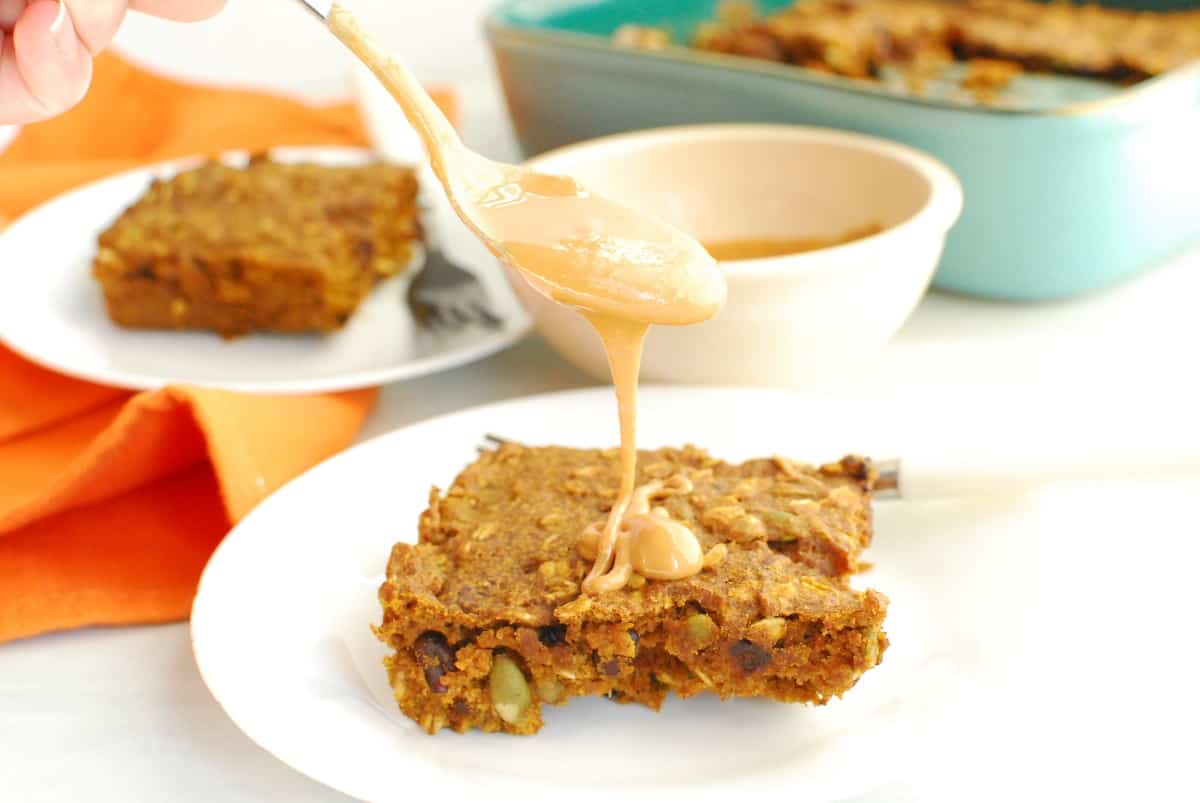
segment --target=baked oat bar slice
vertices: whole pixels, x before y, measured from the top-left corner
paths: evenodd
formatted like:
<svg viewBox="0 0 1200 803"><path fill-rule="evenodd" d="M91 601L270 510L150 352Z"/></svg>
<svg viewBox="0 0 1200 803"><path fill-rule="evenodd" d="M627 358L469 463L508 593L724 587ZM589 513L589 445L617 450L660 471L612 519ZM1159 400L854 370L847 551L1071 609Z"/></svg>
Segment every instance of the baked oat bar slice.
<svg viewBox="0 0 1200 803"><path fill-rule="evenodd" d="M698 49L790 64L853 78L877 79L887 67L900 68L916 89L953 61L989 60L973 72L976 82L985 67L990 90L1012 78L1015 68L1035 72L1088 77L1121 83L1135 83L1200 58L1200 11L1140 12L1091 4L1049 3L1026 0L965 0L951 3L938 0L798 0L766 17L733 23L721 21L699 27L692 43ZM1002 72L997 63L1010 65Z"/></svg>
<svg viewBox="0 0 1200 803"><path fill-rule="evenodd" d="M888 600L878 592L853 590L848 583L871 536L870 497L875 474L867 462L854 458L815 468L776 458L729 465L694 447L641 453L639 482L683 475L692 491L659 500L674 518L690 525L704 549L726 543L728 554L716 567L684 580L654 581L636 575L625 589L598 595L581 594L580 584L591 565L576 552L577 538L589 524L603 519L615 497L619 476L617 452L509 445L486 453L459 475L444 496L435 489L420 521L419 544L396 544L379 594L384 614L376 635L395 651L385 661L399 708L431 734L442 728L532 734L543 725L543 708L582 695L599 695L658 708L671 691L682 698L703 692L820 704L847 691L879 661L888 643L882 627Z"/></svg>
<svg viewBox="0 0 1200 803"><path fill-rule="evenodd" d="M244 169L211 162L155 183L100 238L92 273L102 287L109 316L118 325L135 328L212 330L228 338L258 330L285 333L330 332L342 327L378 282L403 270L410 262L413 244L420 238L416 177L412 168L382 164L332 167L314 164L284 164L257 156Z"/></svg>

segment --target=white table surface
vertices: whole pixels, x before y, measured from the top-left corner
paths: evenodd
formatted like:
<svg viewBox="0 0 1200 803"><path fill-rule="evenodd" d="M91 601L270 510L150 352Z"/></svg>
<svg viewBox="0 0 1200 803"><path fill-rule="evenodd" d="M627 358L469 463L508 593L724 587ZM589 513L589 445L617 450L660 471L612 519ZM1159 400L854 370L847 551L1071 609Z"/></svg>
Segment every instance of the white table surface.
<svg viewBox="0 0 1200 803"><path fill-rule="evenodd" d="M1050 651L1080 665L1080 682L1054 721L1054 741L1036 762L1014 766L1005 745L988 742L986 730L965 738L977 747L954 758L959 773L911 778L871 798L879 801L983 799L1004 780L1042 790L1079 788L1081 780L1118 767L1152 799L1196 799L1184 724L1196 715L1194 682L1184 682L1196 656L1195 602L1179 591L1191 585L1200 539L1193 508L1200 483L1184 482L1173 486L1099 497L1112 511L1079 518L1081 532L1046 542L1047 588L1061 587L1058 633L1071 650ZM346 801L276 761L241 735L203 688L191 655L186 623L153 627L104 629L53 635L0 646L0 802L81 801ZM1196 346L1200 343L1200 251L1194 251L1117 288L1069 303L1025 306L992 304L934 293L877 361L832 391L874 399L883 407L921 401L957 420L976 420L981 444L1018 439L1028 420L1004 411L1044 403L1053 410L1110 411L1114 431L1142 431L1150 440L1197 432ZM223 19L186 30L135 18L120 37L124 51L177 74L243 82L326 99L344 90L342 55L283 0L234 0ZM534 336L508 351L472 366L385 388L363 434L364 438L435 415L489 401L592 384ZM468 138L495 155L512 155L491 82L479 79L487 62L473 23L484 0L457 0L434 32L419 36L419 16L395 24L409 36L398 39L425 78L468 81ZM1038 688L1037 655L1016 662L1010 681ZM1030 741L1047 736L1047 721L1029 722ZM1104 621L1095 620L1096 601L1110 602ZM981 784L968 790L961 780L969 769ZM461 37L456 47L435 46L439 37ZM1145 660L1130 661L1132 650L1145 650ZM305 59L287 59L291 50L304 50Z"/></svg>

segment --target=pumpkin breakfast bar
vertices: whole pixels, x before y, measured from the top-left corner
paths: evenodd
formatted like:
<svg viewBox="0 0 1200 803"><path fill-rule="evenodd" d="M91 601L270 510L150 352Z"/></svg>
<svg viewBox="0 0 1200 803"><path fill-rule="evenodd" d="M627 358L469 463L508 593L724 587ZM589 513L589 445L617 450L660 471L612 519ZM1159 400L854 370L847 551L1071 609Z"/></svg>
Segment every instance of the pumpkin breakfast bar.
<svg viewBox="0 0 1200 803"><path fill-rule="evenodd" d="M597 595L581 593L580 584L591 564L575 551L579 534L611 508L619 481L617 451L507 445L484 453L458 476L445 495L435 489L419 523L419 543L395 545L379 595L384 617L375 634L395 651L385 661L399 708L431 734L443 728L532 734L543 725L543 705L559 705L578 695L601 695L658 709L670 691L683 698L703 692L821 704L847 691L879 660L888 643L881 626L888 602L879 592L852 590L848 581L871 537L870 498L876 473L858 457L814 468L776 457L729 465L694 447L641 453L638 482L684 475L693 489L660 501L673 518L689 526L706 549L724 542L728 555L713 569L683 580L657 581L635 576L625 589Z"/></svg>
<svg viewBox="0 0 1200 803"><path fill-rule="evenodd" d="M919 91L922 81L956 60L969 63L968 88L996 89L1023 71L1089 77L1120 83L1136 83L1200 58L1200 11L1143 12L1085 4L1032 2L1027 0L799 0L761 19L735 0L726 7L739 11L699 27L691 44L701 50L779 62L858 79L877 79L888 66L903 69L913 89Z"/></svg>
<svg viewBox="0 0 1200 803"><path fill-rule="evenodd" d="M255 331L290 333L335 331L344 325L378 281L401 272L410 261L413 243L420 238L416 175L411 168L381 164L335 167L312 164L284 164L256 156L244 169L213 162L154 183L100 238L92 272L102 287L110 319L123 327L210 330L229 338Z"/></svg>

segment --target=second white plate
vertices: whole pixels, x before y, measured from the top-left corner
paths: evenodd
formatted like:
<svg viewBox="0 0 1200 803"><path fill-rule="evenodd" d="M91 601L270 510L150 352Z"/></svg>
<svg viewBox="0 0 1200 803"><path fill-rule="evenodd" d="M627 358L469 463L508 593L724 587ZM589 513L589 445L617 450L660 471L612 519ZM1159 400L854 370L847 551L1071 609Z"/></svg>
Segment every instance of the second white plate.
<svg viewBox="0 0 1200 803"><path fill-rule="evenodd" d="M194 384L247 392L288 393L330 392L371 386L432 373L480 359L508 346L528 332L531 324L512 294L497 264L471 243L454 251L481 254L469 267L480 279L503 325L500 329L468 328L451 335L432 336L417 329L404 302L404 289L420 267L417 263L402 276L379 285L342 331L328 336L279 336L255 334L227 342L210 333L124 330L109 322L101 292L90 271L97 235L144 192L152 178L173 174L186 160L125 173L70 192L26 214L0 236L0 341L25 357L61 373L109 385L148 390L171 384ZM272 156L282 160L339 164L364 162L370 155L362 150L326 147L277 149ZM441 237L470 237L465 228L439 220ZM223 158L236 161L246 156L231 152Z"/></svg>

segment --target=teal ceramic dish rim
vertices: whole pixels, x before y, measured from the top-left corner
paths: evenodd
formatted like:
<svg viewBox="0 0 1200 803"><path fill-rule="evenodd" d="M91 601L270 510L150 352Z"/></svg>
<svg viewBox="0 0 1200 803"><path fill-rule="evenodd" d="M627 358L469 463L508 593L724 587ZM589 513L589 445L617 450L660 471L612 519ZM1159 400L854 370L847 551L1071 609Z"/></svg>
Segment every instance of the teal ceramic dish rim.
<svg viewBox="0 0 1200 803"><path fill-rule="evenodd" d="M817 126L781 123L709 123L660 127L603 136L549 150L526 161L525 166L538 167L550 161L585 151L600 151L619 150L623 143L641 141L651 145L660 141L673 142L681 135L690 135L706 140L740 136L770 136L857 149L882 156L910 170L928 183L929 194L921 206L902 220L866 237L804 253L744 260L731 260L726 264L737 264L736 274L739 279L771 278L783 271L797 271L807 267L818 268L822 257L830 252L845 253L868 249L920 228L927 228L943 239L957 223L963 210L964 193L960 180L950 168L935 157L919 149L880 137Z"/></svg>
<svg viewBox="0 0 1200 803"><path fill-rule="evenodd" d="M1106 112L1156 93L1163 87L1191 80L1198 84L1197 100L1200 104L1200 61L1192 62L1125 89L1110 97L1073 103L1046 109L1011 108L1002 106L977 105L905 94L877 84L757 59L704 52L676 45L652 51L618 46L601 37L561 30L534 29L508 23L506 18L511 8L523 0L506 0L488 14L484 26L489 38L505 38L524 44L553 44L621 55L633 59L679 63L764 76L903 103L965 113L1015 117L1068 117L1089 115Z"/></svg>

